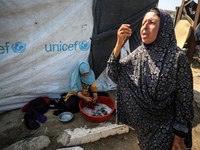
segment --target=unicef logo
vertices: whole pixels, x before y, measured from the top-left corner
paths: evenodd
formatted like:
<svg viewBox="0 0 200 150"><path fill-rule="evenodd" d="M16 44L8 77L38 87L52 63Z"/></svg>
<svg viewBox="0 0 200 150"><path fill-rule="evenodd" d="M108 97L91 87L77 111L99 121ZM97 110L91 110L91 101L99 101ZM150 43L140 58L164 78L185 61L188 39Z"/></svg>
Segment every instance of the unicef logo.
<svg viewBox="0 0 200 150"><path fill-rule="evenodd" d="M16 42L18 43L12 44L12 49L14 53L23 53L24 52L26 48L26 44L25 44L21 42Z"/></svg>
<svg viewBox="0 0 200 150"><path fill-rule="evenodd" d="M90 42L88 41L82 41L84 42L80 42L79 45L80 50L85 51L87 51L90 47Z"/></svg>
<svg viewBox="0 0 200 150"><path fill-rule="evenodd" d="M59 42L61 43L55 44L45 44L45 51L48 52L68 52L66 51L70 52L79 50L82 51L87 51L90 47L90 40L85 40L81 42L78 41L74 41L76 42L70 44L66 43L62 43L62 41ZM18 44L17 47L19 46ZM26 46L25 44L24 47ZM22 46L23 48L23 45Z"/></svg>

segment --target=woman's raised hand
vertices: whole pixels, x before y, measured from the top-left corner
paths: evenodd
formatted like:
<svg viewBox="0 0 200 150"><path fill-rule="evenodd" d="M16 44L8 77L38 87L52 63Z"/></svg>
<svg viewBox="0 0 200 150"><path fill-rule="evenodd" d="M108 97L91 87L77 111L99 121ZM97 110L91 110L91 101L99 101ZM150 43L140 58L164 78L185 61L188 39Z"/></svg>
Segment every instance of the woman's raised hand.
<svg viewBox="0 0 200 150"><path fill-rule="evenodd" d="M132 32L131 28L130 30L130 25L128 24L122 24L118 30L117 33L117 42L115 46L114 53L114 57L117 57L119 54L121 50L121 48L124 42L128 36L131 36Z"/></svg>
<svg viewBox="0 0 200 150"><path fill-rule="evenodd" d="M118 30L117 34L117 38L118 42L117 40L118 44L124 45L123 44L124 42L128 36L131 36L132 32L131 28L130 30L130 25L128 24L122 24Z"/></svg>

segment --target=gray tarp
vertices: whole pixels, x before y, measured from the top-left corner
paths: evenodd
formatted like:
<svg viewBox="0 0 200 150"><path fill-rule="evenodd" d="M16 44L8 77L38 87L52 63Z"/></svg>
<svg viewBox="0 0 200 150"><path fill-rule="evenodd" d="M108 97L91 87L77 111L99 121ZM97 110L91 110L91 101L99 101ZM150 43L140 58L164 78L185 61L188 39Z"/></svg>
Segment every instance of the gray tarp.
<svg viewBox="0 0 200 150"><path fill-rule="evenodd" d="M93 2L92 0L30 0L0 0L0 93L0 113L22 107L29 101L38 97L45 96L52 98L59 98L60 94L68 92L70 85L70 79L72 73L80 61L88 60L90 43L90 38L92 34L93 24L92 8ZM97 86L98 90L105 89L110 85L103 75L100 83L98 82Z"/></svg>
<svg viewBox="0 0 200 150"><path fill-rule="evenodd" d="M114 48L117 38L117 34L116 33L121 24L130 24L133 32L132 36L129 38L130 50L133 50L141 44L141 41L139 33L140 28L142 19L145 13L152 8L155 7L158 2L158 0L106 0L93 0L93 13L94 23L93 32L90 51L89 61L92 69L94 70L96 78L100 75L105 68L106 66L107 61L111 53Z"/></svg>

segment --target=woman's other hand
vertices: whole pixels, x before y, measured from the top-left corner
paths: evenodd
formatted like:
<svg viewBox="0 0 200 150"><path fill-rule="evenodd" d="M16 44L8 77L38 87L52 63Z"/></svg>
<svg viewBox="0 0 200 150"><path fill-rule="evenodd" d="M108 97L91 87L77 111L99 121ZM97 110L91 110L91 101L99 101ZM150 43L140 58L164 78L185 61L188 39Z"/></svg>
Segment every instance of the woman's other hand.
<svg viewBox="0 0 200 150"><path fill-rule="evenodd" d="M93 93L93 98L94 96L93 101L93 103L97 103L96 102L98 98L98 97L97 93Z"/></svg>
<svg viewBox="0 0 200 150"><path fill-rule="evenodd" d="M180 136L175 135L174 138L173 145L172 146L172 150L188 150L184 143L184 138L178 137Z"/></svg>
<svg viewBox="0 0 200 150"><path fill-rule="evenodd" d="M97 103L96 102L98 98L99 97L94 97L93 99L93 103Z"/></svg>

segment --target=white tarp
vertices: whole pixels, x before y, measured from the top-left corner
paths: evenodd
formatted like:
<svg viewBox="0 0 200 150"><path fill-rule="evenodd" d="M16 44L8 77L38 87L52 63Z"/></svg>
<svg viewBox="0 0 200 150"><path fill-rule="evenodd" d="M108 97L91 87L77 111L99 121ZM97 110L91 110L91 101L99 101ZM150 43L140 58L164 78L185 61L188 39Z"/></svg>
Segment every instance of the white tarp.
<svg viewBox="0 0 200 150"><path fill-rule="evenodd" d="M90 51L90 38L92 34L93 25L92 6L92 0L46 0L42 1L38 0L0 0L0 93L0 113L21 107L29 101L40 96L47 96L51 98L59 98L61 93L65 93L69 90L71 74L79 62L83 60L88 60L88 56ZM98 91L106 91L115 89L116 85L110 80L104 71L97 80Z"/></svg>

